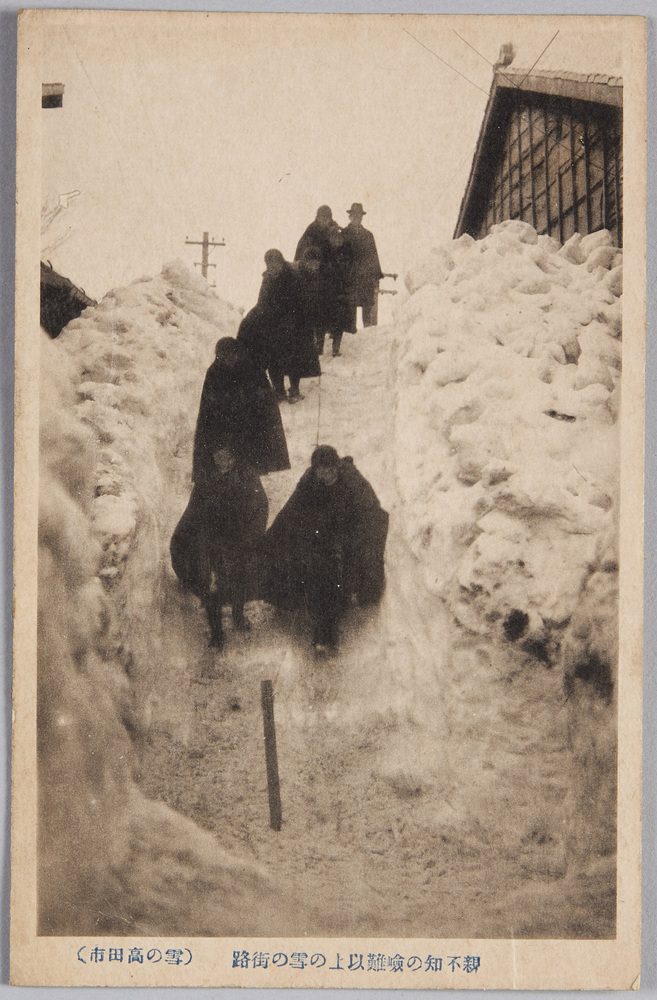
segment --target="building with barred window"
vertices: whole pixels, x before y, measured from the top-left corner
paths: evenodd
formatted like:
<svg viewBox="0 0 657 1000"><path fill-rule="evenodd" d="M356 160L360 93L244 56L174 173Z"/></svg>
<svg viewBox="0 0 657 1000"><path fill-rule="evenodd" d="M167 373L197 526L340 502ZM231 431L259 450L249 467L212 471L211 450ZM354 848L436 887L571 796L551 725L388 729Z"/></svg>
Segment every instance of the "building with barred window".
<svg viewBox="0 0 657 1000"><path fill-rule="evenodd" d="M531 224L539 234L548 234L563 243L576 232L586 234L601 229L609 229L617 245L622 245L622 78L571 73L528 71L497 65L454 237L467 233L477 239L485 236L496 223L515 218Z"/></svg>

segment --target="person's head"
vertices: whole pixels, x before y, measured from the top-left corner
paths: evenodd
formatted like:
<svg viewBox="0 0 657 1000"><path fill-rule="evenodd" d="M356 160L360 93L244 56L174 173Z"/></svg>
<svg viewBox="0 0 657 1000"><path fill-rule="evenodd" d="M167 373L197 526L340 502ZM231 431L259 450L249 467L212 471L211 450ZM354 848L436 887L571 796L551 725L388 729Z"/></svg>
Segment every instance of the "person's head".
<svg viewBox="0 0 657 1000"><path fill-rule="evenodd" d="M336 449L329 445L321 445L316 448L311 457L311 466L315 479L325 486L333 486L337 481L340 460Z"/></svg>
<svg viewBox="0 0 657 1000"><path fill-rule="evenodd" d="M316 215L316 221L323 226L330 226L333 220L332 211L329 206L323 205L318 208Z"/></svg>
<svg viewBox="0 0 657 1000"><path fill-rule="evenodd" d="M347 212L348 217L349 215L350 222L358 224L362 223L363 216L366 214L361 203L352 203L351 208Z"/></svg>
<svg viewBox="0 0 657 1000"><path fill-rule="evenodd" d="M233 337L223 337L217 343L215 349L215 356L217 361L224 366L231 369L235 367L242 357L242 351L238 342Z"/></svg>
<svg viewBox="0 0 657 1000"><path fill-rule="evenodd" d="M285 264L285 260L281 251L277 249L270 249L265 254L264 259L268 273L274 275L280 273Z"/></svg>
<svg viewBox="0 0 657 1000"><path fill-rule="evenodd" d="M235 464L235 457L231 449L226 445L222 445L213 452L213 460L214 464L221 475L225 474L231 470Z"/></svg>

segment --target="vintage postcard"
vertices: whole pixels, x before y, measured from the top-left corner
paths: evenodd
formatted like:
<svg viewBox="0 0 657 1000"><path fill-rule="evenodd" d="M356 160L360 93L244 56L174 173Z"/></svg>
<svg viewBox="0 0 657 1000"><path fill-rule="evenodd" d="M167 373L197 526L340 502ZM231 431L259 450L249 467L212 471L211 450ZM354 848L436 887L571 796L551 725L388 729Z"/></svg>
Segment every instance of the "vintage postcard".
<svg viewBox="0 0 657 1000"><path fill-rule="evenodd" d="M231 14L26 10L19 17L17 242L15 622L11 982L21 985L629 989L639 986L646 58L644 19L636 17Z"/></svg>

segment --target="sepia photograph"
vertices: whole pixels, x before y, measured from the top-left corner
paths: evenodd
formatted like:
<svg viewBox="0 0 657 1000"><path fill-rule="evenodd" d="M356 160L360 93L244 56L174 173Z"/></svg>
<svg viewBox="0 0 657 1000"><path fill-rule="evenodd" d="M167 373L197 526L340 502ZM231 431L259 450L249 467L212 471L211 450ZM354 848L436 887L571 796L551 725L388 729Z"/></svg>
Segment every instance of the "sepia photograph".
<svg viewBox="0 0 657 1000"><path fill-rule="evenodd" d="M38 10L19 16L16 399L16 547L12 889L12 982L35 985L173 985L631 988L639 973L641 630L645 200L645 21L637 17L225 14Z"/></svg>

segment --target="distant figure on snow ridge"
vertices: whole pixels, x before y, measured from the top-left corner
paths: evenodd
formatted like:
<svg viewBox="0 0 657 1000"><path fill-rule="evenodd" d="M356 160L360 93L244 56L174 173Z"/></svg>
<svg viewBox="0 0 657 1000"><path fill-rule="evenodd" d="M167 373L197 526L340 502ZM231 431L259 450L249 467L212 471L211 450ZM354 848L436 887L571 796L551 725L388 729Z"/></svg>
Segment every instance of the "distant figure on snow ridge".
<svg viewBox="0 0 657 1000"><path fill-rule="evenodd" d="M237 335L238 342L242 342L254 365L261 370L267 370L277 399L295 403L302 398L300 391L300 379L322 375L313 334L311 306L306 287L306 263L292 264L286 261L279 250L271 249L265 255L265 269L257 304L243 319ZM289 378L289 394L285 391L284 376Z"/></svg>
<svg viewBox="0 0 657 1000"><path fill-rule="evenodd" d="M204 473L213 472L213 456L219 446L228 446L238 461L248 463L260 475L291 468L280 413L266 375L254 368L243 345L232 337L225 337L217 342L215 360L207 371L202 391L194 444L192 478L195 483Z"/></svg>
<svg viewBox="0 0 657 1000"><path fill-rule="evenodd" d="M372 604L379 600L384 590L384 551L388 526L388 515L381 507L373 488L355 467L350 457L340 459L334 447L322 444L313 451L310 467L302 476L294 492L266 533L263 548L263 598L281 609L306 608L312 625L312 643L318 653L335 650L339 639L339 622L349 604L354 600L361 605Z"/></svg>
<svg viewBox="0 0 657 1000"><path fill-rule="evenodd" d="M268 515L268 501L258 476L248 464L238 460L230 448L221 445L213 453L211 466L204 466L198 475L187 507L174 532L170 547L173 568L180 581L202 600L210 627L210 647L223 647L222 606L230 603L234 627L241 632L249 629L249 623L244 614L244 602L258 598L257 546L264 534Z"/></svg>
<svg viewBox="0 0 657 1000"><path fill-rule="evenodd" d="M348 324L345 329L352 333L356 333L357 307L361 307L364 327L377 326L379 281L383 276L375 241L373 234L362 225L362 219L366 213L361 203L354 202L347 213L351 221L342 231L349 260L348 291L350 312Z"/></svg>

